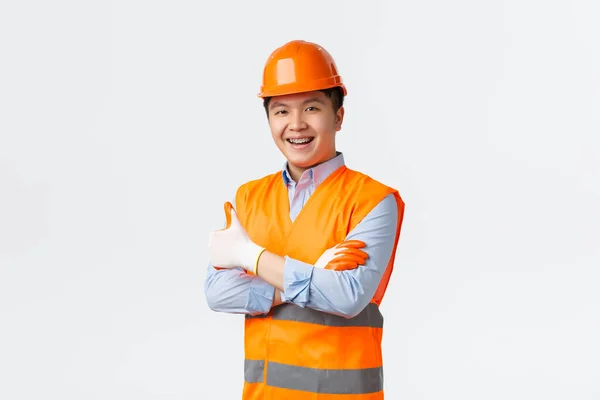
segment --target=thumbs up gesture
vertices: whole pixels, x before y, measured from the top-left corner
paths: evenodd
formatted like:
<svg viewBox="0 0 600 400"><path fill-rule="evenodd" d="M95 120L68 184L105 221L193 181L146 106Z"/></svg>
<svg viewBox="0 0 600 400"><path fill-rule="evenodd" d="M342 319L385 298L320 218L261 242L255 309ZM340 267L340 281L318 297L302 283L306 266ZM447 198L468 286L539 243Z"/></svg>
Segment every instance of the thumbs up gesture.
<svg viewBox="0 0 600 400"><path fill-rule="evenodd" d="M231 268L241 267L250 272L255 272L256 267L259 257L265 249L252 242L243 226L242 226L232 205L230 202L226 202L224 206L227 224L225 229L213 232L210 235L208 247L209 261L214 267Z"/></svg>

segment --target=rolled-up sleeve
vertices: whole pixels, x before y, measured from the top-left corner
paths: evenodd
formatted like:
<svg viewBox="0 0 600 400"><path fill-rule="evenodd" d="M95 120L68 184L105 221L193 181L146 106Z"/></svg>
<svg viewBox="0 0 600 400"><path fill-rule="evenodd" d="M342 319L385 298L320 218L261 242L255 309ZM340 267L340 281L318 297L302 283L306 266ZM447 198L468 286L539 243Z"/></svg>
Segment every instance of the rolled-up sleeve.
<svg viewBox="0 0 600 400"><path fill-rule="evenodd" d="M312 265L291 258L286 255L284 266L284 278L283 276L284 293L282 293L282 301L291 302L305 308L309 300L309 290L312 278L312 274L315 269Z"/></svg>
<svg viewBox="0 0 600 400"><path fill-rule="evenodd" d="M272 306L275 290L275 288L259 277L253 277L248 290L247 302L245 307L246 313L253 315L260 314L265 314L269 312Z"/></svg>
<svg viewBox="0 0 600 400"><path fill-rule="evenodd" d="M230 313L247 314L254 315L267 313L271 308L273 301L275 288L259 277L248 274L242 268L216 270L212 265L208 265L207 274L204 287L206 299L209 308L214 311Z"/></svg>
<svg viewBox="0 0 600 400"><path fill-rule="evenodd" d="M367 245L363 249L369 256L365 264L351 270L338 271L315 268L311 265L289 257L285 257L284 272L284 288L283 299L296 305L350 318L355 316L363 310L371 300L375 293L392 255L398 226L399 210L395 195L389 194L348 234L346 240L361 240Z"/></svg>

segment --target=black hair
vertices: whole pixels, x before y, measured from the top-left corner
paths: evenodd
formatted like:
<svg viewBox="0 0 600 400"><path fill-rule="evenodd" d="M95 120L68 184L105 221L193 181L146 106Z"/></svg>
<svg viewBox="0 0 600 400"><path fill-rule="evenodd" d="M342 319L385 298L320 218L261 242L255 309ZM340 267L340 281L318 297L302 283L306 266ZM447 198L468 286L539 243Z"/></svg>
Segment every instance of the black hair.
<svg viewBox="0 0 600 400"><path fill-rule="evenodd" d="M335 87L331 88L325 89L319 91L324 93L328 97L331 99L334 113L336 113L343 106L344 98L343 90L339 87ZM269 104L272 98L273 97L265 97L263 100L263 104L268 118L269 113L268 110Z"/></svg>

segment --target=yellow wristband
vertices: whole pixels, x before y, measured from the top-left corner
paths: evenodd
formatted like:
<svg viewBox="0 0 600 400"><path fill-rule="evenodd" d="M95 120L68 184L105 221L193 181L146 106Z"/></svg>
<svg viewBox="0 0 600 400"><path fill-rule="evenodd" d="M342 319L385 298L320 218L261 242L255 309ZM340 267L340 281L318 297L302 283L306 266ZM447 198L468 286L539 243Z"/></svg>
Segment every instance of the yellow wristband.
<svg viewBox="0 0 600 400"><path fill-rule="evenodd" d="M255 261L254 265L253 270L254 275L258 276L258 262L262 254L266 249L264 247L258 254Z"/></svg>

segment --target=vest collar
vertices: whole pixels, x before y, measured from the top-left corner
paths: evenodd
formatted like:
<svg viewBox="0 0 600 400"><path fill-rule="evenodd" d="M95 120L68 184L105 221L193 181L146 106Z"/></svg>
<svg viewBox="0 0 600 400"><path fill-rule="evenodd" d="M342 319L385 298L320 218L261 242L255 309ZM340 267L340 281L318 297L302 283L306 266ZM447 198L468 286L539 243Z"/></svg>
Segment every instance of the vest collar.
<svg viewBox="0 0 600 400"><path fill-rule="evenodd" d="M309 178L308 179L315 189L328 177L339 168L345 165L344 157L341 152L336 152L336 156L329 160L305 171L301 176L300 180ZM289 173L287 161L283 166L282 175L285 186L296 185Z"/></svg>

